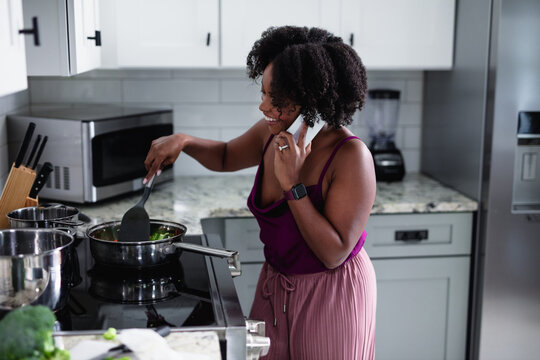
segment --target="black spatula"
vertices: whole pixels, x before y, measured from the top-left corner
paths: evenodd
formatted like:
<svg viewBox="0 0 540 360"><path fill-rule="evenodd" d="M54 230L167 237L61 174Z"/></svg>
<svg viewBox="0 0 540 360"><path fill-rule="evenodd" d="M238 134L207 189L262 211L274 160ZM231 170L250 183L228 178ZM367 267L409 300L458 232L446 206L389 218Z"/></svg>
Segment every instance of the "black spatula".
<svg viewBox="0 0 540 360"><path fill-rule="evenodd" d="M150 224L149 217L144 207L144 205L150 194L153 186L155 175L154 175L145 186L143 195L140 201L133 207L128 210L123 216L121 223L119 235L119 242L133 242L148 241L150 236Z"/></svg>

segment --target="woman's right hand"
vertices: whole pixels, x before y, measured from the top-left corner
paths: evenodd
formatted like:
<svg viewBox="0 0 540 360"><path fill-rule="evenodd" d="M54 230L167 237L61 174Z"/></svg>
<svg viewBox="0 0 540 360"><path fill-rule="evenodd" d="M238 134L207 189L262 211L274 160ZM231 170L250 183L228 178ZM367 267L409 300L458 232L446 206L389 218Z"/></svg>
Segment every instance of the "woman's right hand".
<svg viewBox="0 0 540 360"><path fill-rule="evenodd" d="M150 180L150 178L164 167L175 162L185 145L185 134L178 133L167 136L161 137L152 141L150 149L144 162L145 167L148 172L143 182L145 183Z"/></svg>

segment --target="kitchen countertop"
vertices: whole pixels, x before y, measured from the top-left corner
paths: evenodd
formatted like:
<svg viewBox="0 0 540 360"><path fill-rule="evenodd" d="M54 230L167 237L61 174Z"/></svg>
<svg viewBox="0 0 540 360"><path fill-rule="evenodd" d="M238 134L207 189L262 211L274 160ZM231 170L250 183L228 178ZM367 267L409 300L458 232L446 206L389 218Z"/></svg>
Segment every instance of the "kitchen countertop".
<svg viewBox="0 0 540 360"><path fill-rule="evenodd" d="M253 216L245 204L253 183L254 175L227 175L191 177L177 177L172 181L156 185L145 206L150 218L178 222L186 225L188 234L202 234L200 219L208 217L248 217ZM377 192L371 215L406 213L469 212L477 210L477 202L448 187L424 175L414 173L406 175L403 181L391 183L377 183ZM142 194L141 192L104 201L97 204L74 205L91 218L93 224L116 220L120 220L125 212L139 201Z"/></svg>

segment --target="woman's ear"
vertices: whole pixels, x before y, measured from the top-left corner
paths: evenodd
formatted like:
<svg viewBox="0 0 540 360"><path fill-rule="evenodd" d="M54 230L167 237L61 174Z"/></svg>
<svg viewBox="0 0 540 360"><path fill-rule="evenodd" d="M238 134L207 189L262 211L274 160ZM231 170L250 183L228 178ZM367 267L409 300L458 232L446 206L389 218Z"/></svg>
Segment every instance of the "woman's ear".
<svg viewBox="0 0 540 360"><path fill-rule="evenodd" d="M298 105L293 105L295 104L291 105L290 105L289 109L289 113L294 113L300 110L300 106Z"/></svg>

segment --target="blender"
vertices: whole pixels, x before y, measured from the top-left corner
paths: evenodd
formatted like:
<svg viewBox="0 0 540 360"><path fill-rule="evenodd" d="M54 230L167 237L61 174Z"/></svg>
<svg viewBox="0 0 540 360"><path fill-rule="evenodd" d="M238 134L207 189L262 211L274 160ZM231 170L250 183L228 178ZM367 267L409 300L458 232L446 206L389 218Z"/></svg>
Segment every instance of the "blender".
<svg viewBox="0 0 540 360"><path fill-rule="evenodd" d="M402 180L405 174L405 170L403 158L399 149L395 145L394 141L399 113L400 91L387 89L374 89L368 91L368 100L366 104L366 111L365 118L369 131L370 143L369 147L374 160L377 181L384 181L389 182Z"/></svg>

